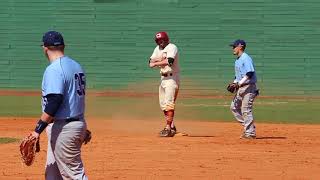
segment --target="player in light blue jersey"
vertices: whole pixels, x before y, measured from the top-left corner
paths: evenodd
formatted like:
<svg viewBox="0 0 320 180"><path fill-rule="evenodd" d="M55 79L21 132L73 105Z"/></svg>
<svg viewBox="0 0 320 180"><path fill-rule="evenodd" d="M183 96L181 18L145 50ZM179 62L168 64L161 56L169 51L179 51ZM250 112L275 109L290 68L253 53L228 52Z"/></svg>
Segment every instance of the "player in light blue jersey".
<svg viewBox="0 0 320 180"><path fill-rule="evenodd" d="M78 180L88 179L85 173L80 153L82 144L88 142L91 137L91 133L87 129L85 118L84 120L86 85L86 80L85 73L79 63L69 57L64 55L64 49L65 47L63 37L59 32L53 31L49 31L44 34L42 48L43 46L43 51L50 63L44 72L42 84L42 114L32 135L38 137L45 128L48 136L48 145L45 178L47 180L73 179Z"/></svg>
<svg viewBox="0 0 320 180"><path fill-rule="evenodd" d="M233 114L237 121L241 123L243 127L243 133L240 138L245 139L256 139L256 128L254 122L253 114L252 112L254 99L258 94L258 90L256 86L257 80L256 73L253 61L251 57L244 51L246 47L246 42L243 40L236 40L230 45L233 49L233 54L237 56L235 63L235 78L233 82L235 85L237 90L230 107Z"/></svg>

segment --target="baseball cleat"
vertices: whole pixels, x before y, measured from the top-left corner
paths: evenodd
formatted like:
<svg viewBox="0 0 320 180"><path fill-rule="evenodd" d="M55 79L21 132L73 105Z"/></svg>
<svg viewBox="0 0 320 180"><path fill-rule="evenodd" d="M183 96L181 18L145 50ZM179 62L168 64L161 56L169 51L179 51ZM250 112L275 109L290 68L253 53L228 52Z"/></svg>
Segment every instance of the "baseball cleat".
<svg viewBox="0 0 320 180"><path fill-rule="evenodd" d="M160 131L159 135L161 136L159 137L173 137L175 135L175 131L174 131L170 129L165 129L167 128L163 129L164 130Z"/></svg>
<svg viewBox="0 0 320 180"><path fill-rule="evenodd" d="M177 133L177 130L175 126L170 129L176 133Z"/></svg>
<svg viewBox="0 0 320 180"><path fill-rule="evenodd" d="M242 134L240 137L240 139L256 139L256 136L254 135L250 135Z"/></svg>

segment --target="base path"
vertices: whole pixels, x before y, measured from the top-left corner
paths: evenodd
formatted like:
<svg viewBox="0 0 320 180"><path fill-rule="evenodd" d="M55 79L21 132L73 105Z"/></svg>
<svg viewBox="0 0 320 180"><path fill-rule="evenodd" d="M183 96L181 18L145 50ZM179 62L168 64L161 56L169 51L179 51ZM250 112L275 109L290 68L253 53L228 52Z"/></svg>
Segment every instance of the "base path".
<svg viewBox="0 0 320 180"><path fill-rule="evenodd" d="M88 125L93 135L92 141L87 145L83 145L83 155L86 171L91 180L104 179L175 180L180 180L243 179L247 180L256 179L320 179L320 125L257 124L257 140L240 140L241 128L239 124L235 123L202 122L196 121L184 121L176 122L179 131L188 134L188 136L178 136L171 138L158 138L158 132L162 129L164 122L157 120L134 120L126 119L114 121L112 120L88 118ZM20 143L0 144L0 179L44 179L44 167L46 154L47 138L45 132L41 136L41 150L32 166L28 167L22 164L18 148ZM0 137L9 137L22 138L33 128L38 118L14 118L0 118Z"/></svg>

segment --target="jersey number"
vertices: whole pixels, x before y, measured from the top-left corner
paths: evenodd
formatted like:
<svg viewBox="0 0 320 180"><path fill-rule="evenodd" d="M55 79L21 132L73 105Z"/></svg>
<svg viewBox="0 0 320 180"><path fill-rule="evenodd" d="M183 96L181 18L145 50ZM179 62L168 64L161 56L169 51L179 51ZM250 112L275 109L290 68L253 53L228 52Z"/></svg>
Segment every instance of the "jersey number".
<svg viewBox="0 0 320 180"><path fill-rule="evenodd" d="M80 74L75 74L75 80L77 88L77 94L80 96L85 95L85 77L84 73L78 73Z"/></svg>

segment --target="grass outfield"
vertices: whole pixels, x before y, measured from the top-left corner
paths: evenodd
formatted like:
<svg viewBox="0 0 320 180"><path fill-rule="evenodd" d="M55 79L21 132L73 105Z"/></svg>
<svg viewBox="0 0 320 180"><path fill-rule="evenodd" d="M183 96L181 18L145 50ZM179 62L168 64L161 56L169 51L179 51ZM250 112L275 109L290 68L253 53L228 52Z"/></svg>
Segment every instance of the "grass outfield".
<svg viewBox="0 0 320 180"><path fill-rule="evenodd" d="M159 108L157 97L105 97L101 96L99 97L89 96L87 99L87 117L104 117L107 119L162 119L162 113ZM284 123L315 124L320 124L320 120L317 115L320 110L320 99L286 99L282 98L278 99L273 99L257 98L254 105L254 115L257 122ZM217 99L191 98L178 99L177 103L176 120L222 121L232 121L234 120L229 109L229 105L232 97L225 97L227 98ZM1 105L0 106L0 116L36 117L40 116L41 110L41 101L40 97L34 96L0 96Z"/></svg>
<svg viewBox="0 0 320 180"><path fill-rule="evenodd" d="M20 140L21 139L14 138L4 137L0 137L0 144L5 144L15 142Z"/></svg>

